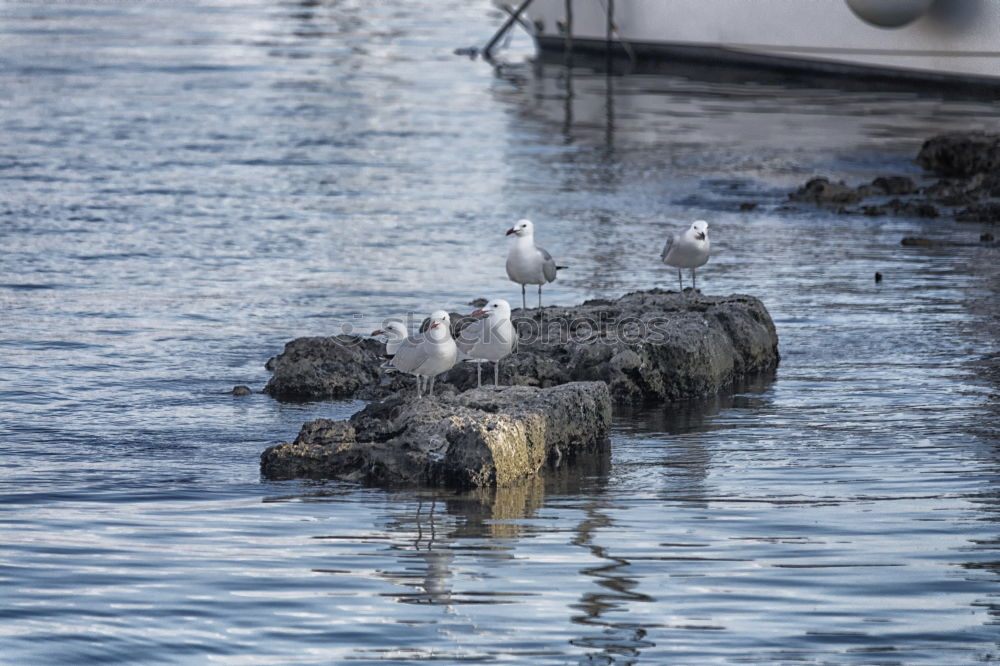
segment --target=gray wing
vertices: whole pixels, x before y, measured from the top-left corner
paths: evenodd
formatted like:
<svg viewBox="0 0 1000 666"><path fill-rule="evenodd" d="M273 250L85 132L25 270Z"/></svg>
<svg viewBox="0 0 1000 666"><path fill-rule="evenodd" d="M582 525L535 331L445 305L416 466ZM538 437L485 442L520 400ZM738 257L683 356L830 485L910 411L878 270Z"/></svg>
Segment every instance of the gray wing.
<svg viewBox="0 0 1000 666"><path fill-rule="evenodd" d="M667 238L664 248L661 254L661 260L666 261L668 255L672 247L674 240L674 234L670 234Z"/></svg>
<svg viewBox="0 0 1000 666"><path fill-rule="evenodd" d="M406 339L397 350L396 353L390 362L391 366L403 372L412 372L421 366L427 359L429 355L424 344L424 336L418 335Z"/></svg>
<svg viewBox="0 0 1000 666"><path fill-rule="evenodd" d="M557 272L556 263L549 252L542 248L537 248L543 258L543 274L547 282L553 282L557 276Z"/></svg>
<svg viewBox="0 0 1000 666"><path fill-rule="evenodd" d="M481 339L485 324L490 320L487 318L474 321L462 328L455 340L456 344L461 352L466 353L470 352L477 341Z"/></svg>

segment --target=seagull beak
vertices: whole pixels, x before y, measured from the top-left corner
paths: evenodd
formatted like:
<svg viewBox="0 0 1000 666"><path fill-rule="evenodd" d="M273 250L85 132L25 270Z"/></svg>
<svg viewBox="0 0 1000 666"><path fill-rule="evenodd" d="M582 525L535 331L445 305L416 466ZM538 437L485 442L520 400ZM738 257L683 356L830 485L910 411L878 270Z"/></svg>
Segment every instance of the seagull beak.
<svg viewBox="0 0 1000 666"><path fill-rule="evenodd" d="M369 335L374 336L376 336L384 334L386 332L383 330L375 330Z"/></svg>
<svg viewBox="0 0 1000 666"><path fill-rule="evenodd" d="M511 229L508 229L505 235L509 235L517 233L515 232L517 231L513 228L509 228Z"/></svg>
<svg viewBox="0 0 1000 666"><path fill-rule="evenodd" d="M485 310L481 309L477 309L470 314L470 316L474 316L485 315L488 313Z"/></svg>
<svg viewBox="0 0 1000 666"><path fill-rule="evenodd" d="M436 328L441 324L438 322L432 322L429 327L431 329Z"/></svg>
<svg viewBox="0 0 1000 666"><path fill-rule="evenodd" d="M706 236L705 232L698 232L695 237L699 240L705 240Z"/></svg>

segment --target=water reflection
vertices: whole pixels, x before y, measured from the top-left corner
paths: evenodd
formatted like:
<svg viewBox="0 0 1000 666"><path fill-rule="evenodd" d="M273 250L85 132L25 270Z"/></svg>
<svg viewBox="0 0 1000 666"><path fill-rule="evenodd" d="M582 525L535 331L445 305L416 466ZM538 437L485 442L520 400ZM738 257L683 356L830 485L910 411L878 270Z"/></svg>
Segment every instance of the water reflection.
<svg viewBox="0 0 1000 666"><path fill-rule="evenodd" d="M636 590L642 581L629 575L630 563L627 559L613 555L610 549L597 543L597 535L613 526L613 521L605 511L607 503L589 501L585 507L586 517L576 527L572 545L586 549L600 564L580 570L580 575L590 578L591 585L585 589L580 601L570 607L583 612L571 618L573 622L600 629L599 633L586 635L571 640L571 644L595 650L588 654L589 663L614 663L623 656L628 664L640 656L642 648L655 646L652 642L645 640L649 627L631 622L614 621L613 616L628 613L631 604L654 602L653 598Z"/></svg>
<svg viewBox="0 0 1000 666"><path fill-rule="evenodd" d="M313 539L340 544L359 543L382 544L380 554L390 554L400 567L380 570L380 578L414 591L393 592L387 595L403 603L440 605L448 607L466 604L502 603L519 593L499 589L454 592L456 558L465 555L474 556L479 566L510 559L518 539L534 537L538 532L531 522L549 498L586 493L600 495L607 483L610 466L610 449L582 455L512 486L500 488L483 488L466 491L420 490L392 495L393 506L383 526L385 537L366 533L360 538L347 535L328 534L314 535ZM298 496L285 496L264 500L271 502L304 501L321 506L351 491L335 483L333 488L323 488ZM340 575L346 572L333 568L322 568L317 571Z"/></svg>

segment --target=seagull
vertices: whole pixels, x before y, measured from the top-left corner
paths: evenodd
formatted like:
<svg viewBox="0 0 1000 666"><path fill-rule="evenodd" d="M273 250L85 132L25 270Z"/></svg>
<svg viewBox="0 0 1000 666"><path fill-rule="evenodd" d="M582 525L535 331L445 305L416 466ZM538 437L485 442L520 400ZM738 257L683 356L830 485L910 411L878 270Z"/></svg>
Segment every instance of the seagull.
<svg viewBox="0 0 1000 666"><path fill-rule="evenodd" d="M556 279L558 270L567 267L557 266L550 253L534 244L534 225L530 220L522 219L513 227L507 231L506 235L516 235L510 247L506 262L506 269L509 279L522 285L522 308L526 310L525 284L538 284L538 307L541 308L541 286Z"/></svg>
<svg viewBox="0 0 1000 666"><path fill-rule="evenodd" d="M677 267L680 289L683 294L682 268L691 268L693 290L696 289L695 269L703 265L708 261L710 249L710 243L707 232L708 224L705 220L697 220L687 229L669 236L664 247L661 257L662 261L669 266Z"/></svg>
<svg viewBox="0 0 1000 666"><path fill-rule="evenodd" d="M384 327L371 333L372 337L383 335L386 337L384 357L388 360L391 360L402 343L408 336L407 330L402 322L396 321L389 321Z"/></svg>
<svg viewBox="0 0 1000 666"><path fill-rule="evenodd" d="M461 330L456 341L461 357L477 361L477 387L482 387L481 377L482 361L494 361L494 387L499 386L499 361L517 349L517 334L511 321L511 309L509 303L502 299L495 299L490 301L481 309L474 311L472 315L485 315L483 319L478 319Z"/></svg>
<svg viewBox="0 0 1000 666"><path fill-rule="evenodd" d="M422 334L418 334L407 338L401 342L394 356L389 362L389 366L416 376L418 398L422 396L425 380L431 397L433 394L433 387L436 376L452 368L456 363L458 350L450 331L450 318L447 312L440 310L431 313L428 329Z"/></svg>

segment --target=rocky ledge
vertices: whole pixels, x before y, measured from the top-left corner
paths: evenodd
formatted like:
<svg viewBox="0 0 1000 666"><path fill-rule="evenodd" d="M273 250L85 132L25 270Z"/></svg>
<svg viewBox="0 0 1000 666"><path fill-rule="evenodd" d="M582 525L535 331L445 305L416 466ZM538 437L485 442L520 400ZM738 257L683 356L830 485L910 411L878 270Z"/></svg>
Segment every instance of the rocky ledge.
<svg viewBox="0 0 1000 666"><path fill-rule="evenodd" d="M606 450L611 419L611 400L607 385L601 382L576 382L546 389L521 386L473 390L455 394L418 399L408 393L396 394L381 402L372 403L346 421L316 420L305 424L294 442L268 447L261 456L261 473L271 479L307 478L344 480L378 486L434 486L458 488L508 486L533 475L546 466L557 467L583 454Z"/></svg>
<svg viewBox="0 0 1000 666"><path fill-rule="evenodd" d="M607 384L614 401L678 400L711 395L753 375L774 370L779 361L777 332L768 311L757 298L741 295L719 297L655 289L631 293L617 300L592 300L576 306L514 312L513 321L519 333L518 351L501 362L501 383L545 388L576 381L601 381ZM378 399L399 391L414 391L414 378L380 370L382 345L375 340L348 336L299 338L288 343L281 354L269 360L266 367L274 373L264 391L281 400ZM475 364L461 363L438 379L436 390L441 393L460 391L476 386ZM492 381L492 368L488 364L482 375Z"/></svg>
<svg viewBox="0 0 1000 666"><path fill-rule="evenodd" d="M861 214L875 216L894 214L928 218L953 217L960 221L996 223L1000 220L1000 135L975 132L960 132L936 136L925 141L915 159L916 163L929 174L920 185L907 176L893 175L878 177L870 183L852 187L842 182L833 182L823 177L813 178L788 196L790 201L811 203L830 208L841 214Z"/></svg>

